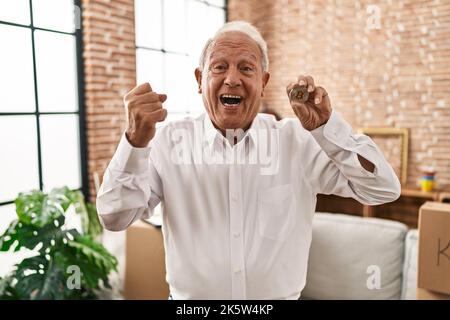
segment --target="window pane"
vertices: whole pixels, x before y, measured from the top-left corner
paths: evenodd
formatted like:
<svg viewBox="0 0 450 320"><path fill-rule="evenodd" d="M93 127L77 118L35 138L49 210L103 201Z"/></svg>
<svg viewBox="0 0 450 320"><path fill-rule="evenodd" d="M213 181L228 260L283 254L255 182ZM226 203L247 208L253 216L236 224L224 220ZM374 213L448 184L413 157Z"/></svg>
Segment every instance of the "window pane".
<svg viewBox="0 0 450 320"><path fill-rule="evenodd" d="M168 96L166 104L169 112L184 112L188 110L187 99L190 90L195 82L194 70L189 70L189 60L187 56L175 54L165 54L165 67L166 83L165 90Z"/></svg>
<svg viewBox="0 0 450 320"><path fill-rule="evenodd" d="M0 20L10 22L27 25L31 24L30 23L30 17L29 0L0 0Z"/></svg>
<svg viewBox="0 0 450 320"><path fill-rule="evenodd" d="M73 3L73 0L33 0L33 20L34 26L49 29L67 32L74 32L76 24L79 25L78 20L75 24L75 18L79 19L79 12L74 9L76 9Z"/></svg>
<svg viewBox="0 0 450 320"><path fill-rule="evenodd" d="M0 202L10 201L16 198L19 192L27 191L39 188L37 150L36 131L36 121L34 116L2 116L0 119L0 180Z"/></svg>
<svg viewBox="0 0 450 320"><path fill-rule="evenodd" d="M198 66L198 57L189 57L189 61L190 63L188 67L188 75L192 75L192 79L187 79L187 84L188 88L187 97L186 99L187 103L187 108L190 116L195 116L206 111L203 104L202 95L198 93L198 85L193 75L194 71Z"/></svg>
<svg viewBox="0 0 450 320"><path fill-rule="evenodd" d="M188 1L188 7L187 14L188 24L187 28L188 32L188 48L187 48L189 55L191 55L199 58L202 50L207 40L214 32L209 27L205 29L205 17L207 17L208 11L207 5L201 2L193 0Z"/></svg>
<svg viewBox="0 0 450 320"><path fill-rule="evenodd" d="M11 205L6 205L0 206L0 235L4 233L11 222L17 218L17 216L15 212L15 204L9 204ZM1 275L1 270L0 272L0 277Z"/></svg>
<svg viewBox="0 0 450 320"><path fill-rule="evenodd" d="M33 65L31 42L31 31L26 28L3 25L0 25L0 41L1 45L0 56L0 112L35 112Z"/></svg>
<svg viewBox="0 0 450 320"><path fill-rule="evenodd" d="M180 52L185 52L186 38L186 24L185 1L183 0L164 0L164 48L169 51Z"/></svg>
<svg viewBox="0 0 450 320"><path fill-rule="evenodd" d="M135 13L136 45L159 49L162 49L162 19L161 0L135 0Z"/></svg>
<svg viewBox="0 0 450 320"><path fill-rule="evenodd" d="M225 22L225 11L222 9L215 8L210 6L208 9L208 25L210 29L213 33L219 29ZM212 35L213 34L209 35L212 36Z"/></svg>
<svg viewBox="0 0 450 320"><path fill-rule="evenodd" d="M225 0L207 0L208 3L216 6L225 7Z"/></svg>
<svg viewBox="0 0 450 320"><path fill-rule="evenodd" d="M202 99L202 96L199 94L194 94L196 95L191 95L189 98L188 107L189 115L193 117L196 117L202 113L206 112Z"/></svg>
<svg viewBox="0 0 450 320"><path fill-rule="evenodd" d="M149 81L154 89L167 94L168 99L165 105L169 112L169 120L171 114L196 116L204 111L202 99L198 92L198 87L194 75L194 69L198 66L198 62L202 49L208 38L212 37L217 30L225 21L225 11L216 6L225 6L225 1L171 0L164 0L162 9L163 29L162 47L171 53L150 52L142 49L137 49L137 75L138 83ZM160 12L159 3L142 0L135 0L137 45L148 46L149 36L139 35L139 29L151 30L149 19L154 23L160 23L159 19L151 19L153 12ZM155 89L163 86L163 90ZM175 54L170 52L180 53Z"/></svg>
<svg viewBox="0 0 450 320"><path fill-rule="evenodd" d="M163 69L163 53L159 51L148 50L144 49L137 49L137 81L139 85L145 82L149 82L151 85L153 90L159 93L163 93L164 89L163 82L164 84Z"/></svg>
<svg viewBox="0 0 450 320"><path fill-rule="evenodd" d="M60 34L44 31L35 31L36 55L39 110L47 112L52 111L77 111L78 107L76 63L76 45L74 36Z"/></svg>
<svg viewBox="0 0 450 320"><path fill-rule="evenodd" d="M44 190L49 191L55 187L61 187L66 185L72 188L79 188L81 185L79 138L78 115L44 115L40 117L43 173L43 178Z"/></svg>

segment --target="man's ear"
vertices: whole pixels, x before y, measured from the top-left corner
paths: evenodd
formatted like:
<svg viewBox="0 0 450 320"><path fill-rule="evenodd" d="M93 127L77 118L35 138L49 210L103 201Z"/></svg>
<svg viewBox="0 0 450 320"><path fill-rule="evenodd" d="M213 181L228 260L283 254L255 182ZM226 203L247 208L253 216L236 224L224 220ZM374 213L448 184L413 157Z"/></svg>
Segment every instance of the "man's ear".
<svg viewBox="0 0 450 320"><path fill-rule="evenodd" d="M261 97L265 96L264 95L264 90L270 78L270 73L268 72L264 72L263 75L262 84L262 88Z"/></svg>
<svg viewBox="0 0 450 320"><path fill-rule="evenodd" d="M196 80L198 84L198 89L199 87L198 93L202 94L202 88L201 90L202 86L201 84L202 82L202 71L198 68L195 69L195 74Z"/></svg>

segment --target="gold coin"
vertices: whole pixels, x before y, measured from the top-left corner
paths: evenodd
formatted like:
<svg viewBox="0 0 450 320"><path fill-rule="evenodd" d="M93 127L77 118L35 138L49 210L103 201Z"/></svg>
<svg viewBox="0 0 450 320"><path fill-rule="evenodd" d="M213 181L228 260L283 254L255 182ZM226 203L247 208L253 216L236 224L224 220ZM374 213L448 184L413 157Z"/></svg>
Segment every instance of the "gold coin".
<svg viewBox="0 0 450 320"><path fill-rule="evenodd" d="M309 93L306 86L302 86L296 85L290 92L290 99L293 100L297 100L303 103L305 103L307 100L308 102L309 94Z"/></svg>

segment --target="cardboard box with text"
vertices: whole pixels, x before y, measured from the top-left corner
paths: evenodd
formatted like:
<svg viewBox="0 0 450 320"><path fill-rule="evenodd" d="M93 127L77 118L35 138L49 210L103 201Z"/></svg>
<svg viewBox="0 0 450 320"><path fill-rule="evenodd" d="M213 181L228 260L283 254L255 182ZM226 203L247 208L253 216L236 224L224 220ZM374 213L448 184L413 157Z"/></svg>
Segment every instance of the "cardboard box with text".
<svg viewBox="0 0 450 320"><path fill-rule="evenodd" d="M435 202L427 202L420 208L419 217L419 242L418 253L419 257L418 266L418 288L425 289L438 293L450 295L450 204Z"/></svg>

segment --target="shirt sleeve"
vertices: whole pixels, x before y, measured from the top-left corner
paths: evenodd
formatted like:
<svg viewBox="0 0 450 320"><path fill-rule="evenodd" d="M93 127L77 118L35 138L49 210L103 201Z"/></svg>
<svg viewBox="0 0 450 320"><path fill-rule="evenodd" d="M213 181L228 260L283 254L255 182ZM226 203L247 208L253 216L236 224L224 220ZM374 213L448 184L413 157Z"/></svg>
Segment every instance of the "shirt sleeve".
<svg viewBox="0 0 450 320"><path fill-rule="evenodd" d="M399 180L394 171L372 139L366 135L353 133L352 128L334 109L327 123L316 129L311 131L312 138L308 147L308 156L306 172L310 173L313 188L316 193L333 194L345 197L351 197L364 204L371 205L376 205L396 200L400 195L401 188ZM363 168L358 159L358 154L374 164L375 168L373 173Z"/></svg>
<svg viewBox="0 0 450 320"><path fill-rule="evenodd" d="M100 221L105 228L112 231L120 231L125 229L130 226L133 222L141 218L148 218L153 214L153 210L162 199L162 185L161 180L155 167L155 154L150 146L143 148L136 148L131 145L124 134L123 134L115 153L107 168L103 177L103 181L97 195L96 203Z"/></svg>

